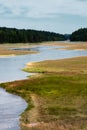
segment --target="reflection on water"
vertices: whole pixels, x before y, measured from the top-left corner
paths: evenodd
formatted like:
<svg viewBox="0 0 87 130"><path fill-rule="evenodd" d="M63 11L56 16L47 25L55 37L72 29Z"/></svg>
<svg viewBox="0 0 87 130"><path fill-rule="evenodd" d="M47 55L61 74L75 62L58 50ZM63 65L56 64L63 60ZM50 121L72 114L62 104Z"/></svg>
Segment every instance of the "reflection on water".
<svg viewBox="0 0 87 130"><path fill-rule="evenodd" d="M23 68L24 68L26 63L29 62L33 62L45 60L55 59L59 59L68 58L76 56L83 56L87 55L87 51L80 51L64 50L60 50L54 49L57 47L45 46L39 46L41 47L32 48L32 49L40 51L40 53L36 54L32 54L20 56L10 57L4 58L0 58L0 82L4 82L9 81L23 79L27 77L25 76L31 75L29 72L29 74L20 70ZM0 89L0 130L19 130L18 122L19 118L18 117L20 114L25 109L26 105L25 101L20 98L20 97L12 95L7 93L2 89ZM59 48L61 48L60 46Z"/></svg>

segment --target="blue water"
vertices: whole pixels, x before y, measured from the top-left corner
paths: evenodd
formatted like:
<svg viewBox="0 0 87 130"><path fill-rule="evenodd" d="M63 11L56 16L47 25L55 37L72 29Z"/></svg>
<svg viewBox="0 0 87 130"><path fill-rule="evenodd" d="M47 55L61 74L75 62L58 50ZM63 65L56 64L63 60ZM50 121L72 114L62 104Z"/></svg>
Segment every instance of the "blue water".
<svg viewBox="0 0 87 130"><path fill-rule="evenodd" d="M38 46L40 47L35 47L31 49L36 50L40 52L41 53L26 55L16 56L12 57L0 58L0 82L4 82L16 80L23 79L27 78L28 75L31 75L31 73L27 73L20 70L23 68L24 68L27 62L34 62L46 60L58 59L62 59L67 58L78 56L87 56L87 51L83 51L69 50L62 50L54 49L57 47L47 46ZM19 97L11 94L9 94L2 89L0 89L0 130L20 130L19 125L19 116L23 111L26 107L26 105L27 105L25 101ZM61 48L60 46L59 48Z"/></svg>
<svg viewBox="0 0 87 130"><path fill-rule="evenodd" d="M10 94L5 91L6 90L0 89L0 130L20 130L19 123L19 117L20 115L24 110L27 106L26 102L21 98L21 97Z"/></svg>
<svg viewBox="0 0 87 130"><path fill-rule="evenodd" d="M35 51L35 49L41 52L37 54L35 54L25 55L12 57L4 58L0 58L0 82L12 81L14 80L25 79L28 75L32 75L30 74L29 74L20 70L23 68L24 68L27 62L34 62L46 60L56 59L60 59L73 57L78 56L85 56L87 55L87 51L66 50L60 50L54 49L57 47L45 46L47 47L43 46L38 47L34 48Z"/></svg>

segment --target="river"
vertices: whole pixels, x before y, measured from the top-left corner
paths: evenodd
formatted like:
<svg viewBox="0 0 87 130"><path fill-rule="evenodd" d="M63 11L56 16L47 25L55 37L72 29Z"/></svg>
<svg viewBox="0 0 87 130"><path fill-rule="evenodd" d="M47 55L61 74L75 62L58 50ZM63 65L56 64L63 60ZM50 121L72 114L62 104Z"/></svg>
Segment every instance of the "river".
<svg viewBox="0 0 87 130"><path fill-rule="evenodd" d="M46 60L55 59L61 59L73 57L78 56L87 56L87 51L71 50L62 50L54 49L57 47L47 46L40 46L36 47L30 49L35 50L36 50L40 52L41 53L25 55L9 57L4 57L0 58L0 82L14 81L15 80L23 79L27 78L27 76L31 75L31 73L27 73L20 70L23 68L24 68L27 62L34 62ZM27 106L26 102L20 97L18 96L7 93L5 90L1 89L0 90L0 130L20 130L19 123L19 119L20 115L24 110ZM60 46L59 48L61 48Z"/></svg>

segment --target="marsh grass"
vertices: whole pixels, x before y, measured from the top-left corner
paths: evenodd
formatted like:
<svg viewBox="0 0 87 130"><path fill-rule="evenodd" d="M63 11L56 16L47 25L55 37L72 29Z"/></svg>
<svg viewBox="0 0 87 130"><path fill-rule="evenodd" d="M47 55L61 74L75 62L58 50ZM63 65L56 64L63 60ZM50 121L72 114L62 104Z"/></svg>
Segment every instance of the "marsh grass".
<svg viewBox="0 0 87 130"><path fill-rule="evenodd" d="M43 73L38 76L34 76L29 78L29 79L18 81L10 82L2 84L0 85L4 88L9 92L16 94L21 96L27 101L28 105L27 109L25 111L22 116L21 121L26 123L27 124L31 122L31 117L34 116L34 113L30 115L30 111L34 110L34 107L37 111L39 115L32 118L36 118L37 122L43 122L46 124L42 124L40 127L28 128L31 130L80 130L86 130L87 128L87 72L86 74L87 66L87 57L81 57L79 58L73 58L64 60L54 61L47 61L39 63L35 63L34 62L32 66L29 66L29 70L28 69L26 70L30 71L32 67L33 71L31 72L38 72ZM65 70L68 65L70 69L67 71L58 71L60 67L64 70ZM35 97L35 101L32 102L31 94L37 95ZM44 71L41 72L41 68L42 70L44 66ZM75 67L74 72L73 70L73 66ZM36 68L40 68L40 71ZM51 67L52 69L54 71L51 71ZM63 66L62 62L63 63L65 64Z"/></svg>
<svg viewBox="0 0 87 130"><path fill-rule="evenodd" d="M25 69L24 67L24 71L30 72L43 73L57 73L62 72L67 74L70 73L68 74L73 73L87 73L87 57L78 57L69 59L55 60L48 60L40 62L33 63L33 61L31 65L29 64L28 63Z"/></svg>
<svg viewBox="0 0 87 130"><path fill-rule="evenodd" d="M11 56L12 54L12 56L16 55L20 55L31 54L37 53L39 52L28 50L11 50L11 48L29 48L32 46L29 44L23 44L19 43L21 44L13 43L15 44L2 44L4 45L0 44L0 56Z"/></svg>

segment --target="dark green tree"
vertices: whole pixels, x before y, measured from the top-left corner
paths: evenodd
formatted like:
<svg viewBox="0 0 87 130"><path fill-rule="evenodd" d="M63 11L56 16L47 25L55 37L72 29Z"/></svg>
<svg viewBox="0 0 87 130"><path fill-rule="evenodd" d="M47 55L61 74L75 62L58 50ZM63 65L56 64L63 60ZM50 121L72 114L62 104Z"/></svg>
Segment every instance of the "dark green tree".
<svg viewBox="0 0 87 130"><path fill-rule="evenodd" d="M76 31L71 34L70 39L72 41L87 41L87 28L82 28Z"/></svg>
<svg viewBox="0 0 87 130"><path fill-rule="evenodd" d="M40 31L27 29L28 30L23 29L9 28L4 27L0 27L0 41L1 45L3 43L24 43L33 42L31 43L36 42L51 41L61 41L65 40L65 39L64 35L56 33L44 31Z"/></svg>

